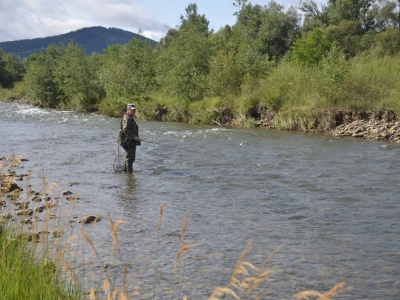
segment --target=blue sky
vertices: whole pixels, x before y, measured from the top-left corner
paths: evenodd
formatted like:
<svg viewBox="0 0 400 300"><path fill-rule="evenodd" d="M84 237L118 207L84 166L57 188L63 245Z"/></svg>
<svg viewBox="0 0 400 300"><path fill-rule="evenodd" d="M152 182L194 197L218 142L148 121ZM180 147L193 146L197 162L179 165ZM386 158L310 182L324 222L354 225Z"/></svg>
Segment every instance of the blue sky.
<svg viewBox="0 0 400 300"><path fill-rule="evenodd" d="M185 14L185 8L191 3L197 4L199 14L204 14L210 23L210 27L216 31L226 25L233 25L235 21L234 12L238 10L233 4L234 0L146 0L13 0L0 0L0 42L51 36L65 33L85 27L98 26L119 28L133 32L138 34L139 29L143 31L143 35L157 41L164 36L169 28L173 28L180 24L180 16ZM300 0L277 0L276 2L282 5L287 9L291 6L300 7ZM248 1L253 4L266 5L271 1L268 0Z"/></svg>

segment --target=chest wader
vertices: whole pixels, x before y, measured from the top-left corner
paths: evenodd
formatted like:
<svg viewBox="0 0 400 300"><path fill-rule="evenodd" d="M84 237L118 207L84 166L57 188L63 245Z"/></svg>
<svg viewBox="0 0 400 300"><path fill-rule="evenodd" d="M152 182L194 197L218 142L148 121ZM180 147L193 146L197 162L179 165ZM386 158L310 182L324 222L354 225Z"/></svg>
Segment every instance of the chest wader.
<svg viewBox="0 0 400 300"><path fill-rule="evenodd" d="M126 136L125 139L125 143L123 146L124 150L126 151L125 162L123 171L126 172L132 173L133 171L133 164L135 160L136 152L136 142L132 139ZM129 127L132 127L137 126L133 119L131 120L135 123L131 124L130 125L128 120L126 126L128 127L128 131L134 129ZM123 119L121 119L121 131L123 128ZM138 131L137 129L134 131Z"/></svg>
<svg viewBox="0 0 400 300"><path fill-rule="evenodd" d="M133 172L133 162L135 161L136 147L137 146L134 146L131 148L126 149L125 167L125 171L130 173Z"/></svg>

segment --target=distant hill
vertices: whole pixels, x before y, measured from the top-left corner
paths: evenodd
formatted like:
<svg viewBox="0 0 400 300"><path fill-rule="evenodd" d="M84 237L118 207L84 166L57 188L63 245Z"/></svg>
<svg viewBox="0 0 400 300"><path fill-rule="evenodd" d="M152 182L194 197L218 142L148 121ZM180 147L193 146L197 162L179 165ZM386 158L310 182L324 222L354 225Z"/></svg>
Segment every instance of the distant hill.
<svg viewBox="0 0 400 300"><path fill-rule="evenodd" d="M118 44L123 45L128 43L134 38L140 37L139 35L125 30L114 28L106 28L99 26L94 27L84 28L64 34L42 38L29 39L13 41L0 42L0 48L6 53L12 53L17 56L19 56L23 59L33 53L39 53L42 48L45 49L51 44L60 45L62 42L65 46L72 40L77 44L81 45L86 51L87 55L94 53L92 52L102 53L105 48L109 45ZM157 42L149 39L151 43L157 44Z"/></svg>

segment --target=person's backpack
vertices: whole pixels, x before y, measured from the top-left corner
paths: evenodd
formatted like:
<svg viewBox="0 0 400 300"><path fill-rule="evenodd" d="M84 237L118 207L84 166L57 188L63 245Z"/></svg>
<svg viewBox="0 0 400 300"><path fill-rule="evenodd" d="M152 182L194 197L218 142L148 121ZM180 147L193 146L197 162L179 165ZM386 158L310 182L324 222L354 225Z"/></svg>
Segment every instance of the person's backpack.
<svg viewBox="0 0 400 300"><path fill-rule="evenodd" d="M118 137L118 144L123 147L125 147L126 140L126 136L122 129L120 129Z"/></svg>
<svg viewBox="0 0 400 300"><path fill-rule="evenodd" d="M126 147L126 141L127 139L125 134L122 128L122 119L121 117L120 124L120 130L119 132L117 142L118 140L118 144L124 148Z"/></svg>

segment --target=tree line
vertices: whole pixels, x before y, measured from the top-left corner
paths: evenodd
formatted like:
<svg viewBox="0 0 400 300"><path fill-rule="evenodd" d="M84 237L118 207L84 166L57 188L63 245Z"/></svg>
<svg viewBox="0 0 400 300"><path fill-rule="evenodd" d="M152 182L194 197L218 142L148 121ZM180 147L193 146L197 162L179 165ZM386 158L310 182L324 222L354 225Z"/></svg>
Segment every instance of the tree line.
<svg viewBox="0 0 400 300"><path fill-rule="evenodd" d="M119 116L121 109L128 102L137 102L146 118L162 118L171 120L209 123L213 120L221 121L225 117L249 119L260 114L260 108L277 112L294 110L298 115L299 107L324 108L340 107L355 108L377 108L378 104L382 106L382 94L373 91L372 78L362 77L361 72L370 72L378 77L386 59L395 60L385 63L390 67L385 72L393 77L384 88L386 106L400 109L398 94L389 96L397 91L400 84L398 68L400 45L400 3L386 0L330 0L320 7L312 0L301 1L299 9L302 14L294 7L287 8L273 1L264 6L254 5L246 0L235 0L234 4L237 8L236 23L232 26L227 25L215 32L209 29L209 22L205 15L199 14L197 4L189 4L176 27L169 30L156 46L143 39L133 39L126 45L110 45L100 54L86 55L85 49L72 41L67 45L51 45L39 53L30 56L22 61L0 50L0 83L5 88L13 87L17 93L24 93L35 103L54 108L66 108L100 112L112 116ZM363 96L369 99L356 99Z"/></svg>

